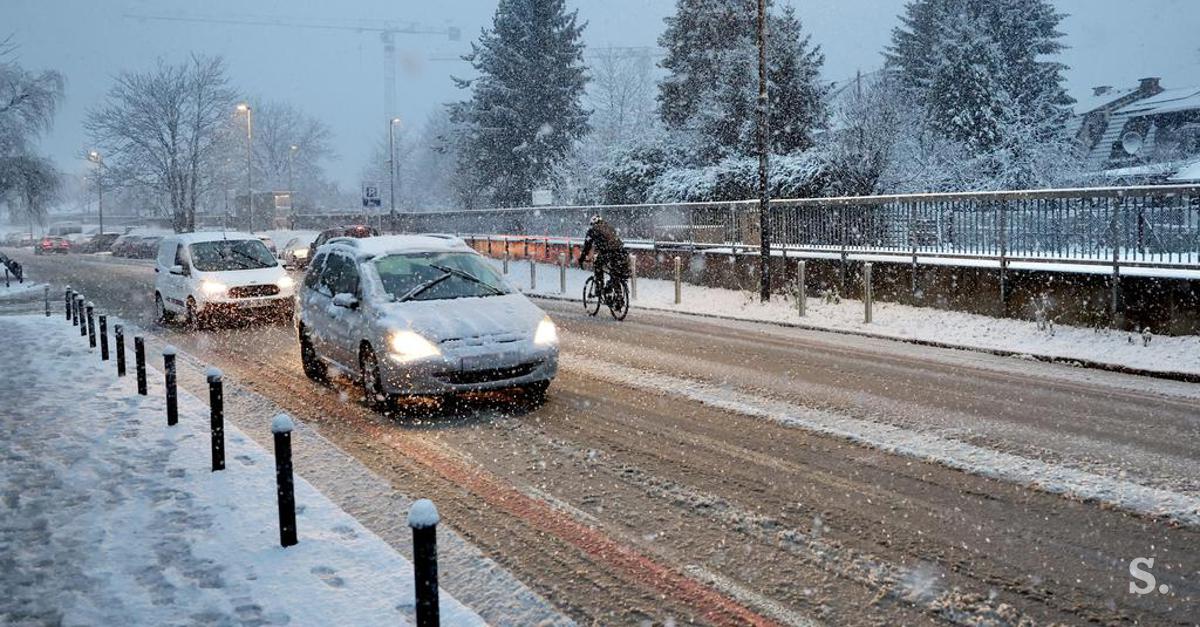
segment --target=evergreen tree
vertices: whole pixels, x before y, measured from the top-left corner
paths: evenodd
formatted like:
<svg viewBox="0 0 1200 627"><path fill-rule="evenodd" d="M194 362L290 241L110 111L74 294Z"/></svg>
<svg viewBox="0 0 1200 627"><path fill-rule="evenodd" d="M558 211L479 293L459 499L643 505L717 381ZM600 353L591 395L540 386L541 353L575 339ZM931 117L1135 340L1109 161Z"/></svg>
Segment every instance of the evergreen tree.
<svg viewBox="0 0 1200 627"><path fill-rule="evenodd" d="M500 0L490 30L485 30L465 58L479 74L472 80L455 79L459 87L472 90L470 100L450 105L451 118L457 127L459 190L465 205L516 206L529 204L531 189L550 185L556 167L577 140L588 132L587 113L580 103L587 80L583 64L581 35L584 25L577 23L577 11L567 12L563 0Z"/></svg>
<svg viewBox="0 0 1200 627"><path fill-rule="evenodd" d="M660 114L668 130L693 137L692 151L698 164L712 164L723 158L756 153L755 114L757 91L756 0L677 0L676 14L666 19L666 28L658 42L668 53L660 64L670 74L660 85L658 98ZM793 11L789 7L781 12L768 13L768 69L772 153L787 153L812 147L811 131L824 125L827 117L823 99L827 88L817 78L824 59L818 46L812 46Z"/></svg>
<svg viewBox="0 0 1200 627"><path fill-rule="evenodd" d="M933 126L948 138L964 142L973 154L983 154L1010 143L1013 136L1035 137L1048 140L1057 135L1070 115L1071 100L1063 86L1063 65L1051 59L1064 48L1058 26L1063 17L1047 0L911 0L886 52L888 64L899 71L900 80L927 109Z"/></svg>

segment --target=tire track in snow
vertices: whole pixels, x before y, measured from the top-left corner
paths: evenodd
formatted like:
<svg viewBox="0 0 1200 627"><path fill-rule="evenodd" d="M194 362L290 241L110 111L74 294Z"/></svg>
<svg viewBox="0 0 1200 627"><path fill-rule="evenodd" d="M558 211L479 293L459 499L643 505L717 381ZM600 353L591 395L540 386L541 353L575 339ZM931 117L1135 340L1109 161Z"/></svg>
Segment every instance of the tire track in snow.
<svg viewBox="0 0 1200 627"><path fill-rule="evenodd" d="M591 377L620 385L683 398L735 413L755 417L868 446L890 453L937 463L947 467L989 478L1004 480L1059 495L1102 503L1134 513L1167 520L1194 528L1200 528L1200 499L1178 493L994 450L913 430L854 418L682 378L590 358L585 360L565 353L560 358L560 367Z"/></svg>

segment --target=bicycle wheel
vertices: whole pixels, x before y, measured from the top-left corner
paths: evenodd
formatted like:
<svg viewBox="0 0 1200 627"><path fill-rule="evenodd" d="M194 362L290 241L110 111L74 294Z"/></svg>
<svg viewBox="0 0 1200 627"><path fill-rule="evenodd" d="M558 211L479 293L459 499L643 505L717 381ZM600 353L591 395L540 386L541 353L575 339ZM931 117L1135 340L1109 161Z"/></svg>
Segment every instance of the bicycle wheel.
<svg viewBox="0 0 1200 627"><path fill-rule="evenodd" d="M628 283L623 280L614 283L611 287L611 292L608 297L607 302L611 315L617 320L622 320L627 316L630 300Z"/></svg>
<svg viewBox="0 0 1200 627"><path fill-rule="evenodd" d="M601 305L601 300L597 292L594 277L588 277L585 282L583 288L583 303L585 311L595 317Z"/></svg>

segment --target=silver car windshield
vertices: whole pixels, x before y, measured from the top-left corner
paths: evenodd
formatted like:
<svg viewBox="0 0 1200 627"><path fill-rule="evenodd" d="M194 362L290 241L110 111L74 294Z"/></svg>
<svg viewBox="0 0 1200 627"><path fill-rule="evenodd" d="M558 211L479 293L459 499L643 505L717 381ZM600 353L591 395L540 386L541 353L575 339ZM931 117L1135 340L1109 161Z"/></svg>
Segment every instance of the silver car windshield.
<svg viewBox="0 0 1200 627"><path fill-rule="evenodd" d="M374 264L385 292L397 299L412 300L436 300L487 296L507 294L511 291L497 273L478 255L456 252L424 252L387 255L374 260Z"/></svg>

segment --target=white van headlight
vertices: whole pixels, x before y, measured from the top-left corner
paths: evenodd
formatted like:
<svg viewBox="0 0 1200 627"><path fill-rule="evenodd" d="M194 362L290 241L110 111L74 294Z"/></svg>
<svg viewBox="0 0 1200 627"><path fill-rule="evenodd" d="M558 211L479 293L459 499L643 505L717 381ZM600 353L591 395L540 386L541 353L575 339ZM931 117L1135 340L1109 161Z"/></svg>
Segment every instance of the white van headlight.
<svg viewBox="0 0 1200 627"><path fill-rule="evenodd" d="M287 291L293 289L295 285L295 281L289 276L285 275L280 278L275 284L283 291Z"/></svg>
<svg viewBox="0 0 1200 627"><path fill-rule="evenodd" d="M437 356L441 354L439 349L427 339L412 331L396 331L390 336L389 341L392 357L403 362L413 361Z"/></svg>
<svg viewBox="0 0 1200 627"><path fill-rule="evenodd" d="M556 327L549 316L545 316L539 323L534 336L534 344L544 346L556 345L558 342L558 337Z"/></svg>
<svg viewBox="0 0 1200 627"><path fill-rule="evenodd" d="M227 286L220 282L206 279L200 282L200 291L206 296L213 297L225 294L227 290Z"/></svg>

